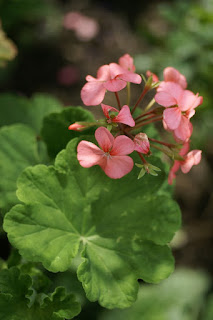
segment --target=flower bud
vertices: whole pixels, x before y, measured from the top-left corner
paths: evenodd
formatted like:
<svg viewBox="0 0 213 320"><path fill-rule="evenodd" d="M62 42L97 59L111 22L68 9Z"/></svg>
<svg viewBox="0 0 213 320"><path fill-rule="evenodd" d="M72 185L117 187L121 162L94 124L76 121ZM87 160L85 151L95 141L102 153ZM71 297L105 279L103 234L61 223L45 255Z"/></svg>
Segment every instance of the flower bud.
<svg viewBox="0 0 213 320"><path fill-rule="evenodd" d="M135 149L137 151L144 154L148 154L150 149L150 144L148 138L148 136L144 133L140 133L138 134L134 137Z"/></svg>
<svg viewBox="0 0 213 320"><path fill-rule="evenodd" d="M76 122L76 123L71 124L68 128L70 130L78 131L82 131L82 130L86 129L86 126Z"/></svg>

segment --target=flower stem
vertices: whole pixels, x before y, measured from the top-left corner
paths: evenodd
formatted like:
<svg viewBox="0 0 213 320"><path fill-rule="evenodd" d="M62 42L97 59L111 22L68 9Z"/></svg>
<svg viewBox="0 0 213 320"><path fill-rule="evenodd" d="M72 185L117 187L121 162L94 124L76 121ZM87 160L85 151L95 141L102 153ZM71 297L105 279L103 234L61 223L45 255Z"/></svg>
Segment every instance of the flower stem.
<svg viewBox="0 0 213 320"><path fill-rule="evenodd" d="M131 112L131 114L133 114L135 110L145 95L149 90L150 88L145 86L145 87L136 103Z"/></svg>
<svg viewBox="0 0 213 320"><path fill-rule="evenodd" d="M130 82L127 82L127 105L129 106L130 105L131 93Z"/></svg>
<svg viewBox="0 0 213 320"><path fill-rule="evenodd" d="M134 119L135 121L141 118L146 117L146 116L155 112L154 110L144 113L142 113L142 114L135 118Z"/></svg>
<svg viewBox="0 0 213 320"><path fill-rule="evenodd" d="M156 117L158 115L155 114L153 114L149 116L145 119L141 120L138 119L139 121L136 120L136 122L137 124L143 121L145 121ZM147 113L147 115L148 115L148 114Z"/></svg>
<svg viewBox="0 0 213 320"><path fill-rule="evenodd" d="M132 128L128 128L125 130L130 131L131 131L142 126L155 122L159 121L163 119L162 115L161 117L155 118L157 119L152 119L148 121L144 121L143 123L143 121L138 123L133 127Z"/></svg>
<svg viewBox="0 0 213 320"><path fill-rule="evenodd" d="M156 102L154 98L149 102L149 103L144 110L145 111L149 110L154 104Z"/></svg>
<svg viewBox="0 0 213 320"><path fill-rule="evenodd" d="M115 94L118 106L119 110L121 110L121 106L120 101L118 94L118 92L115 92Z"/></svg>
<svg viewBox="0 0 213 320"><path fill-rule="evenodd" d="M165 146L173 148L173 147L177 147L176 146L175 144L172 144L161 141L151 138L148 138L150 141L155 142L159 144L165 145Z"/></svg>
<svg viewBox="0 0 213 320"><path fill-rule="evenodd" d="M137 152L143 163L146 164L148 163L140 152Z"/></svg>

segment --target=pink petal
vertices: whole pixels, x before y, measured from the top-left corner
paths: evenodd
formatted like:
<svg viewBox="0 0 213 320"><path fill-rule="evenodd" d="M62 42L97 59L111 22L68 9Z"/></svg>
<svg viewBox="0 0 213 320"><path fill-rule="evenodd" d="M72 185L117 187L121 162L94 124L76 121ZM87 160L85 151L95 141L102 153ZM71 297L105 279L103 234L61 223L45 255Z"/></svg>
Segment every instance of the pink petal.
<svg viewBox="0 0 213 320"><path fill-rule="evenodd" d="M94 81L93 82L89 82L84 85L81 91L81 98L84 104L88 106L91 105L95 106L96 105L100 104L103 100L105 95L106 90L104 87L102 82Z"/></svg>
<svg viewBox="0 0 213 320"><path fill-rule="evenodd" d="M113 156L120 156L129 154L133 152L135 147L134 143L131 139L124 135L121 135L115 138L112 150L110 151L110 155Z"/></svg>
<svg viewBox="0 0 213 320"><path fill-rule="evenodd" d="M185 156L189 150L190 146L189 142L188 141L184 143L179 153L181 156Z"/></svg>
<svg viewBox="0 0 213 320"><path fill-rule="evenodd" d="M100 67L97 72L97 79L100 81L106 81L110 79L110 69L109 65L104 65Z"/></svg>
<svg viewBox="0 0 213 320"><path fill-rule="evenodd" d="M188 173L191 169L193 165L198 165L200 163L201 159L201 155L202 151L200 150L193 150L187 154L184 162L182 162L181 167L182 172L184 173Z"/></svg>
<svg viewBox="0 0 213 320"><path fill-rule="evenodd" d="M131 72L128 72L127 70L127 72L120 74L118 77L123 80L127 82L135 83L136 84L140 84L142 80L141 76L135 73Z"/></svg>
<svg viewBox="0 0 213 320"><path fill-rule="evenodd" d="M103 169L107 176L108 176L113 179L119 179L123 177L123 176L127 174L132 170L134 163L131 157L127 156L114 156L107 158L107 162L105 164L101 165L102 170Z"/></svg>
<svg viewBox="0 0 213 320"><path fill-rule="evenodd" d="M157 89L157 92L165 92L169 94L176 100L176 105L178 100L179 99L183 92L183 90L179 84L172 82L168 82L162 81L159 85Z"/></svg>
<svg viewBox="0 0 213 320"><path fill-rule="evenodd" d="M163 73L164 77L164 81L169 82L167 81L178 83L184 90L187 86L187 84L185 76L184 76L176 69L172 67L168 67L166 68L165 68Z"/></svg>
<svg viewBox="0 0 213 320"><path fill-rule="evenodd" d="M154 98L155 98L155 100L158 104L163 106L165 107L169 107L177 104L177 100L169 93L163 91L161 92L157 92Z"/></svg>
<svg viewBox="0 0 213 320"><path fill-rule="evenodd" d="M187 154L191 156L192 153L194 160L194 165L198 165L199 164L201 160L201 156L202 152L201 150L193 150Z"/></svg>
<svg viewBox="0 0 213 320"><path fill-rule="evenodd" d="M173 182L173 181L176 177L176 174L175 174L179 169L180 165L179 161L175 161L173 166L170 170L168 178L168 182L171 186Z"/></svg>
<svg viewBox="0 0 213 320"><path fill-rule="evenodd" d="M113 79L119 75L124 73L127 71L121 67L121 66L116 63L110 63L109 66L110 74L110 78Z"/></svg>
<svg viewBox="0 0 213 320"><path fill-rule="evenodd" d="M104 85L105 89L107 89L109 91L113 92L117 92L121 90L126 87L127 84L126 81L121 80L116 78L116 79L106 81L103 85Z"/></svg>
<svg viewBox="0 0 213 320"><path fill-rule="evenodd" d="M114 138L112 134L104 127L99 127L95 132L95 137L99 145L104 152L108 152L112 149L114 141Z"/></svg>
<svg viewBox="0 0 213 320"><path fill-rule="evenodd" d="M123 68L130 71L134 72L135 71L135 67L133 63L133 58L128 54L127 54L123 55L123 56L119 58L119 65Z"/></svg>
<svg viewBox="0 0 213 320"><path fill-rule="evenodd" d="M78 145L77 150L77 158L81 166L87 168L92 166L97 165L102 162L104 158L104 154L103 151L94 144L90 142L82 140Z"/></svg>
<svg viewBox="0 0 213 320"><path fill-rule="evenodd" d="M192 133L193 128L191 123L190 122L188 118L182 115L181 118L180 124L179 124L178 128L174 130L174 132L175 138L181 141L187 141L190 137Z"/></svg>
<svg viewBox="0 0 213 320"><path fill-rule="evenodd" d="M111 121L116 122L117 122L125 124L131 126L129 127L134 127L135 125L135 121L134 121L129 108L127 105L124 105L117 116Z"/></svg>
<svg viewBox="0 0 213 320"><path fill-rule="evenodd" d="M182 95L181 96L179 100L179 106L181 110L181 111L185 111L191 109L193 106L195 102L196 98L196 97L193 92L192 92L188 90L184 90Z"/></svg>
<svg viewBox="0 0 213 320"><path fill-rule="evenodd" d="M102 109L104 114L107 119L111 118L109 116L109 111L118 112L120 111L118 110L117 109L110 106L109 105L101 104Z"/></svg>
<svg viewBox="0 0 213 320"><path fill-rule="evenodd" d="M165 121L166 125L170 130L174 130L179 126L181 119L181 112L179 108L177 107L173 107L175 108L168 108L164 110L163 115L163 120Z"/></svg>

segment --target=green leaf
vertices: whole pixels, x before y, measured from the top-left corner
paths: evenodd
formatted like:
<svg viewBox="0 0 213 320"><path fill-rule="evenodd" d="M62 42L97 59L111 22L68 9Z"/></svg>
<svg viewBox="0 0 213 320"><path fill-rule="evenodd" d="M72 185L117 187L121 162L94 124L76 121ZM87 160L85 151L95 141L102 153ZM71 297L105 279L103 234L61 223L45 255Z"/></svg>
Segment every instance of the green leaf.
<svg viewBox="0 0 213 320"><path fill-rule="evenodd" d="M211 320L213 317L213 294L212 294L208 297L206 306L203 317L204 320Z"/></svg>
<svg viewBox="0 0 213 320"><path fill-rule="evenodd" d="M21 123L26 124L30 126L39 134L41 129L43 118L48 114L52 112L58 111L62 109L62 104L56 99L48 95L44 94L38 94L34 95L31 99L13 94L0 94L0 107L1 111L0 126L13 124L16 123Z"/></svg>
<svg viewBox="0 0 213 320"><path fill-rule="evenodd" d="M28 166L37 164L43 161L45 155L39 154L38 149L38 143L36 139L36 135L32 129L22 124L14 124L16 125L6 126L1 128L0 131L0 177L1 175L0 184L0 208L4 211L9 209L10 207L19 202L16 196L16 181L20 173Z"/></svg>
<svg viewBox="0 0 213 320"><path fill-rule="evenodd" d="M169 196L149 195L151 196L146 195L139 198L135 198L131 203L127 197L113 201L106 202L104 206L100 201L95 202L92 207L94 215L94 219L98 233L104 237L117 237L121 236L131 238L135 237L142 240L151 240L158 244L165 244L171 241L175 232L180 226L180 214L178 205ZM106 222L103 225L102 221ZM125 225L129 227L124 228Z"/></svg>
<svg viewBox="0 0 213 320"><path fill-rule="evenodd" d="M158 177L147 176L142 180L137 180L137 168L122 179L114 180L107 177L99 167L94 167L87 169L81 167L76 158L76 146L79 139L74 139L67 145L67 149L62 151L57 157L55 166L49 166L39 165L25 170L18 180L18 197L24 204L14 206L5 218L4 228L8 235L10 241L27 260L42 262L45 268L53 272L66 271L71 265L73 260L80 252L83 260L77 270L78 277L81 282L89 300L94 301L98 300L101 305L108 308L122 308L130 306L136 298L138 287L137 279L141 278L149 282L157 282L168 276L173 271L174 263L171 251L166 244L172 237L175 231L179 228L180 216L179 209L175 202L168 197L155 195L161 186L165 176L161 171ZM112 231L107 230L112 227Z"/></svg>
<svg viewBox="0 0 213 320"><path fill-rule="evenodd" d="M209 281L208 277L205 273L188 269L177 269L171 276L159 285L147 285L140 288L137 300L131 308L124 310L119 310L103 312L99 319L102 320L137 320L141 319L150 320L194 320L200 318L199 316L203 303L204 297L209 287ZM202 318L202 319L209 320L213 318Z"/></svg>
<svg viewBox="0 0 213 320"><path fill-rule="evenodd" d="M35 293L32 287L32 281L30 275L21 274L18 268L14 267L8 270L2 270L0 273L0 318L6 320L47 320L67 319L71 319L80 312L80 307L79 303L75 301L75 297L71 294L66 294L65 289L61 287L56 288L54 292L50 295L38 294Z"/></svg>
<svg viewBox="0 0 213 320"><path fill-rule="evenodd" d="M68 130L68 126L73 123L78 122L86 121L87 122L94 122L95 120L92 113L80 107L67 107L59 113L53 113L45 117L44 120L42 129L41 133L42 137L46 143L49 155L54 158L57 154L59 152L66 147L67 144L71 139L94 132L94 129L92 128L83 131L83 132Z"/></svg>

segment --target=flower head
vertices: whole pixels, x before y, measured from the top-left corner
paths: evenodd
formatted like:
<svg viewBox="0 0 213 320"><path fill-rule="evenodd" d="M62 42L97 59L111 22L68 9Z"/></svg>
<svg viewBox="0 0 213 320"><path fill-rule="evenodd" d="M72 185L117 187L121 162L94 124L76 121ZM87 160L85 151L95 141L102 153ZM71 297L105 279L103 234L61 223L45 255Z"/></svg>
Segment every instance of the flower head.
<svg viewBox="0 0 213 320"><path fill-rule="evenodd" d="M189 147L189 142L185 143L179 153L183 158L183 160L175 160L173 165L171 169L170 170L168 178L168 183L171 185L176 177L176 173L179 169L180 168L183 173L187 173L191 170L192 166L197 165L200 163L201 159L201 155L202 151L200 150L193 150L189 152L188 153Z"/></svg>
<svg viewBox="0 0 213 320"><path fill-rule="evenodd" d="M117 92L121 90L126 87L128 81L129 82L140 84L141 82L141 77L137 74L122 67L116 63L111 63L108 65L104 65L99 68L97 74L97 79L89 75L86 77L87 83L83 87L81 91L81 98L85 105L96 105L100 104L103 100L106 92L106 90L113 92Z"/></svg>
<svg viewBox="0 0 213 320"><path fill-rule="evenodd" d="M79 143L77 149L77 157L79 162L82 167L88 168L95 165L99 165L108 176L113 179L117 179L121 178L132 170L133 166L133 162L132 158L127 155L133 152L135 147L134 142L129 138L127 136L121 135L115 138L113 136L107 129L103 127L99 127L95 133L95 137L100 147L100 148L94 144L90 142L84 140Z"/></svg>
<svg viewBox="0 0 213 320"><path fill-rule="evenodd" d="M155 96L155 101L166 108L163 113L163 120L166 128L171 131L174 131L174 135L177 140L183 141L187 141L190 137L192 133L192 125L189 120L195 113L195 108L201 104L203 100L203 98L197 94L196 95L192 92L188 90L184 90L179 84L172 82L162 82L159 86L157 90L157 94Z"/></svg>

